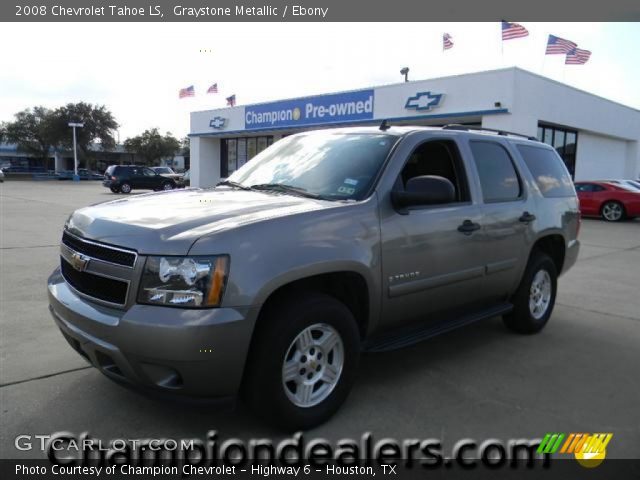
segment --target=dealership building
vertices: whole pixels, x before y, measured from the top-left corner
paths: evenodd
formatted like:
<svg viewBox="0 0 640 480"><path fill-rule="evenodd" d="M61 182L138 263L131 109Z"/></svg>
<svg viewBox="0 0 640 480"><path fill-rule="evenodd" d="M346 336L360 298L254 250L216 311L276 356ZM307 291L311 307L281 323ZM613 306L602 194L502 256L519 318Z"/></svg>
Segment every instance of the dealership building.
<svg viewBox="0 0 640 480"><path fill-rule="evenodd" d="M307 130L333 127L375 125L386 119L392 125L413 125L436 126L456 124L515 132L534 137L556 148L575 180L618 178L637 178L640 174L640 111L536 74L515 67L504 69L395 84L350 91L191 113L190 124L191 154L191 185L209 187L226 177L272 143L285 136Z"/></svg>

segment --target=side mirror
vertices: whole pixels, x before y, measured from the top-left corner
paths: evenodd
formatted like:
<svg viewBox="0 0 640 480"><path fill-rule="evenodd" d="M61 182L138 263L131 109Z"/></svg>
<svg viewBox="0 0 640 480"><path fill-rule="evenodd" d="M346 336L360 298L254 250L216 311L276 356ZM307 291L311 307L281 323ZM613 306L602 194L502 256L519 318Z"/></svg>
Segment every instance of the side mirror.
<svg viewBox="0 0 640 480"><path fill-rule="evenodd" d="M391 199L395 208L402 210L412 206L445 204L455 201L455 188L449 180L443 177L430 175L414 177L409 179L404 190L395 190L391 192Z"/></svg>

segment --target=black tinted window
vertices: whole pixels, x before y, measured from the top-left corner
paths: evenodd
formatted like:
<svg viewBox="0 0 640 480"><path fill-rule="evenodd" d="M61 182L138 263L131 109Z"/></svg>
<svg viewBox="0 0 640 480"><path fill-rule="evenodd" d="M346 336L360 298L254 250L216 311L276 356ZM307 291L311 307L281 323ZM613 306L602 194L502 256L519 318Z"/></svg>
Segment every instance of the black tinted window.
<svg viewBox="0 0 640 480"><path fill-rule="evenodd" d="M422 144L415 149L409 157L401 173L401 177L402 185L406 187L407 181L412 178L425 175L433 175L443 177L450 181L454 185L456 202L470 201L464 168L455 142L440 140L430 140Z"/></svg>
<svg viewBox="0 0 640 480"><path fill-rule="evenodd" d="M574 190L570 176L560 157L553 151L546 149L532 146L522 145L518 145L517 147L525 162L528 168L532 174L543 196L548 197L553 197L574 196Z"/></svg>
<svg viewBox="0 0 640 480"><path fill-rule="evenodd" d="M592 192L593 190L593 185L589 184L576 184L575 187L576 191L581 192Z"/></svg>
<svg viewBox="0 0 640 480"><path fill-rule="evenodd" d="M503 201L514 200L520 197L521 191L520 182L511 159L507 151L500 145L494 142L472 141L470 144L477 168L481 184L484 201Z"/></svg>

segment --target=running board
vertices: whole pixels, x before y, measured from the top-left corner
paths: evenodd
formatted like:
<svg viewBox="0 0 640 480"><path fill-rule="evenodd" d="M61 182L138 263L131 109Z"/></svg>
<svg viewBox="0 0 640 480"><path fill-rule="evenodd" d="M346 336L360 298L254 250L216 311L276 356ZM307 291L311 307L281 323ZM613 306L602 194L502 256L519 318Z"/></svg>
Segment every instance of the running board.
<svg viewBox="0 0 640 480"><path fill-rule="evenodd" d="M380 338L365 342L363 346L363 351L368 352L379 352L395 350L415 344L430 338L478 321L509 313L513 308L512 303L505 303L468 315L461 317L451 321L442 322L435 325L429 325L415 326L397 331L384 335Z"/></svg>

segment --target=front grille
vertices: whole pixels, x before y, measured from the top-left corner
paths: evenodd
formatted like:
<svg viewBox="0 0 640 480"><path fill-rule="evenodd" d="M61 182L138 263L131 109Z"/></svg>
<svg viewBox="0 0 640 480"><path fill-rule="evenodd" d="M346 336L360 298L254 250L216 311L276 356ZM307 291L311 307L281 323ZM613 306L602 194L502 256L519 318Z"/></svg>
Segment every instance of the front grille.
<svg viewBox="0 0 640 480"><path fill-rule="evenodd" d="M63 258L61 258L61 272L66 282L79 292L97 299L115 304L125 305L127 296L128 284L129 283L96 275L86 272L81 272L75 269Z"/></svg>
<svg viewBox="0 0 640 480"><path fill-rule="evenodd" d="M74 236L65 231L62 238L62 242L75 251L100 260L124 266L133 267L136 257L136 253L121 250L87 241Z"/></svg>

